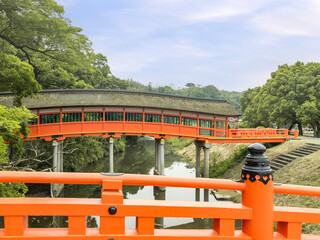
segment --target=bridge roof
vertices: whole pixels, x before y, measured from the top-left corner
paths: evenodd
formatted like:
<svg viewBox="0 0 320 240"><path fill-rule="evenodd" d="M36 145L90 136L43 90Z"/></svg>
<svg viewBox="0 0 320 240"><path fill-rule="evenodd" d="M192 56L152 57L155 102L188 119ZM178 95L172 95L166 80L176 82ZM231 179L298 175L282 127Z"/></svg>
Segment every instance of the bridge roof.
<svg viewBox="0 0 320 240"><path fill-rule="evenodd" d="M67 90L43 90L36 97L23 99L23 106L32 109L59 107L90 106L115 106L138 107L142 107L167 109L203 113L226 116L241 116L227 100L218 100L203 98L197 98L172 95L147 92L101 89L69 89ZM3 92L0 95L0 104L9 107L13 107L13 93Z"/></svg>

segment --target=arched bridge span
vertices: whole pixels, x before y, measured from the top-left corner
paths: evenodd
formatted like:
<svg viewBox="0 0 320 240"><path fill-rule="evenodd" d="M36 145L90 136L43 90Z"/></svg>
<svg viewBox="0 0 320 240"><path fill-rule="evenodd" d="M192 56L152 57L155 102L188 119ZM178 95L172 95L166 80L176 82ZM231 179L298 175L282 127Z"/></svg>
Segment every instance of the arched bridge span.
<svg viewBox="0 0 320 240"><path fill-rule="evenodd" d="M225 100L217 100L185 97L155 93L115 90L46 90L41 92L38 97L23 100L23 105L30 109L33 113L37 114L38 118L31 122L29 127L31 131L28 140L40 139L51 140L55 139L60 140L68 137L100 135L104 137L118 137L122 135L145 135L157 138L167 138L174 137L187 138L211 143L222 142L285 142L290 133L284 129L234 129L229 126L229 119L236 119L241 115ZM4 106L12 107L13 95L9 93L0 93L0 100Z"/></svg>

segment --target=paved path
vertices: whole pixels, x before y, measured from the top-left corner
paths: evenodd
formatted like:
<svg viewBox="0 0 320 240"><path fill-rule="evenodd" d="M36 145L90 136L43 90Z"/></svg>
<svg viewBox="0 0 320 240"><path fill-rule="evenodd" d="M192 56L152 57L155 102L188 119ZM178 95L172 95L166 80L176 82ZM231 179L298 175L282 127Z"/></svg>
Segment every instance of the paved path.
<svg viewBox="0 0 320 240"><path fill-rule="evenodd" d="M304 140L316 141L320 141L320 138L311 137L299 136L299 139Z"/></svg>

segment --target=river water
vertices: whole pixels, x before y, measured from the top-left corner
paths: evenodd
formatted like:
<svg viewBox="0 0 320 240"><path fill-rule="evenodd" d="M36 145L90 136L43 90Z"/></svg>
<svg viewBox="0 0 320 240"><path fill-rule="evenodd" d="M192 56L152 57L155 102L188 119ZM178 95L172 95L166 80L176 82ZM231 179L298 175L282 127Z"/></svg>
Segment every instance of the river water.
<svg viewBox="0 0 320 240"><path fill-rule="evenodd" d="M131 145L127 145L124 152L114 156L114 171L120 173L145 174L152 175L154 170L154 142L152 139L144 138L139 140L136 144ZM167 187L164 191L160 191L157 187L147 186L124 186L123 189L124 198L128 199L165 200L192 201L216 201L213 195L210 191L202 189L178 188ZM189 164L180 156L175 154L167 147L165 147L165 176L189 177L191 182L195 175L195 168ZM155 228L177 228L208 229L212 228L212 219L176 218L155 218ZM96 185L65 185L62 196L69 198L101 198L101 187ZM29 227L68 227L67 217L63 216L56 217L44 216L46 217L29 216ZM99 161L86 167L83 172L107 172L109 167L108 159L100 159ZM99 216L87 216L87 227L99 227ZM125 223L127 228L135 228L135 217L127 217Z"/></svg>
<svg viewBox="0 0 320 240"><path fill-rule="evenodd" d="M154 141L146 138L137 142L137 144L126 146L125 152L114 156L114 166L115 172L123 173L142 174L146 174L153 175L155 162L154 157ZM167 200L190 201L215 201L214 197L208 190L184 188L175 188L167 187L164 191L160 191L157 187L147 186L124 186L123 191L125 199ZM195 168L189 164L180 156L174 153L167 147L165 147L165 169L164 171L166 176L185 177L189 177L191 182L195 175ZM212 220L208 219L178 218L155 218L156 228L170 228L174 227L183 228L212 228ZM100 198L100 188L96 186L85 185L67 185L64 190L64 197L73 197L96 198ZM100 161L87 167L84 172L108 172L108 159L101 159ZM135 228L135 217L126 217L126 228ZM88 223L95 227L99 227L99 217L93 216L88 219Z"/></svg>

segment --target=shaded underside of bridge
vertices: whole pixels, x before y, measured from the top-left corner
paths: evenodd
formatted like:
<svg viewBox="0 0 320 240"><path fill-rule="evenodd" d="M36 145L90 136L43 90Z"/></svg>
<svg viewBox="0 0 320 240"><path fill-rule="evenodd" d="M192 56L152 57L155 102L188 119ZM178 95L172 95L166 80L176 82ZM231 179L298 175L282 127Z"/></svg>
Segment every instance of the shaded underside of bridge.
<svg viewBox="0 0 320 240"><path fill-rule="evenodd" d="M246 130L229 129L229 120L238 118L240 114L225 100L218 100L186 97L156 93L116 90L43 90L36 97L23 99L23 105L39 116L37 120L31 122L29 140L40 139L50 140L55 139L61 140L67 137L88 136L100 135L104 137L118 137L122 135L132 135L151 136L157 138L166 138L175 137L186 138L213 143L218 142L281 142L286 141L287 136L284 131L271 130L263 131L254 129ZM10 93L0 93L0 104L9 107L13 107L14 94Z"/></svg>

